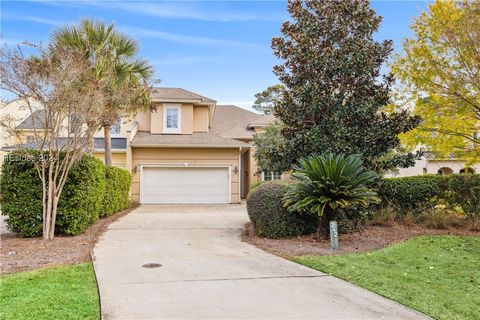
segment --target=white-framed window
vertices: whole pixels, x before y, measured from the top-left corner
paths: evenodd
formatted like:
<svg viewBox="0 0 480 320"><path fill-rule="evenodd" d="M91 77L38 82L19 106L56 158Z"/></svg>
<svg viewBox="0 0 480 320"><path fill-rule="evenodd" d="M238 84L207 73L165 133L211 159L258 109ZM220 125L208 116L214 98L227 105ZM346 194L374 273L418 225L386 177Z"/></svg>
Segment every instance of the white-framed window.
<svg viewBox="0 0 480 320"><path fill-rule="evenodd" d="M118 119L117 121L113 123L110 129L111 136L112 135L120 135L121 133L121 119Z"/></svg>
<svg viewBox="0 0 480 320"><path fill-rule="evenodd" d="M181 131L181 107L179 106L165 106L163 109L163 132L166 133L180 133Z"/></svg>
<svg viewBox="0 0 480 320"><path fill-rule="evenodd" d="M278 172L264 171L263 171L261 175L262 181L266 181L281 180L283 179L283 174Z"/></svg>

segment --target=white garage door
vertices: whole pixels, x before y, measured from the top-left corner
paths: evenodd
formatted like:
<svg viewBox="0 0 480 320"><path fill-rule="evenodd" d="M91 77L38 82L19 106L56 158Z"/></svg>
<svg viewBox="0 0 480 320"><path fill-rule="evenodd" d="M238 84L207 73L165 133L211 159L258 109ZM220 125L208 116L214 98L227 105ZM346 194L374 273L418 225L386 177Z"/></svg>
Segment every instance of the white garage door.
<svg viewBox="0 0 480 320"><path fill-rule="evenodd" d="M142 176L141 187L141 203L148 204L190 204L213 203L229 203L229 170L226 166L217 168L205 167L144 167Z"/></svg>

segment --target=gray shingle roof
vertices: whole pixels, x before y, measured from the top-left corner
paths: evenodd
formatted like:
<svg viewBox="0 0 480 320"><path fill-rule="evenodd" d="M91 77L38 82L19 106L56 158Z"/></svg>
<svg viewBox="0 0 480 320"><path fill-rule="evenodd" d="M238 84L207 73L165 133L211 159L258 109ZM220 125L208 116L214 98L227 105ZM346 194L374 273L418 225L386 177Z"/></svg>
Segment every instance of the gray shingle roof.
<svg viewBox="0 0 480 320"><path fill-rule="evenodd" d="M22 121L16 128L17 129L44 129L45 123L45 112L42 110L36 110L29 116ZM34 125L35 122L35 127Z"/></svg>
<svg viewBox="0 0 480 320"><path fill-rule="evenodd" d="M247 110L233 105L216 105L215 112L213 118L212 125L210 129L212 134L220 135L228 138L247 139L252 138L255 131L248 129L249 123L263 116Z"/></svg>
<svg viewBox="0 0 480 320"><path fill-rule="evenodd" d="M203 96L181 88L155 87L157 88L153 88L151 95L152 99L156 99L163 100L161 99L184 100L198 100L198 102L215 103L216 101L207 97Z"/></svg>
<svg viewBox="0 0 480 320"><path fill-rule="evenodd" d="M125 138L111 138L111 144L112 150L126 150L127 144L127 139ZM104 138L94 138L94 146L95 150L103 150L104 148Z"/></svg>
<svg viewBox="0 0 480 320"><path fill-rule="evenodd" d="M240 141L206 133L181 134L177 135L169 134L152 134L148 132L137 132L131 143L132 147L147 146L156 146L161 147L165 146L186 147L248 147L249 144Z"/></svg>
<svg viewBox="0 0 480 320"><path fill-rule="evenodd" d="M251 122L249 125L250 127L261 126L265 126L277 120L277 119L274 115L270 114L266 115L264 115Z"/></svg>

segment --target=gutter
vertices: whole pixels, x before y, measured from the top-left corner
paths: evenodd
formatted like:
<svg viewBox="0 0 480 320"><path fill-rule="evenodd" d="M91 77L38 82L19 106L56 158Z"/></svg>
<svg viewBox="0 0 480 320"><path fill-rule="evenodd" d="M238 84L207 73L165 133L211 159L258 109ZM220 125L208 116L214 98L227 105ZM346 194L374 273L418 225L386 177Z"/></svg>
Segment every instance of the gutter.
<svg viewBox="0 0 480 320"><path fill-rule="evenodd" d="M188 144L131 144L131 147L157 148L250 148L250 145L246 144L232 145L217 145L219 144L211 145L210 145Z"/></svg>

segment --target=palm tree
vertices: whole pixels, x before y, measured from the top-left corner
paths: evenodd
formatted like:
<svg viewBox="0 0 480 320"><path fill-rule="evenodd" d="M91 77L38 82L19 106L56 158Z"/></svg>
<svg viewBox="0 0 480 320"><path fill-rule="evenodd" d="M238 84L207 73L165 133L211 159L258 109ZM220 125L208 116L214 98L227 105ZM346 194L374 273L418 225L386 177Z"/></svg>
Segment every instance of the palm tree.
<svg viewBox="0 0 480 320"><path fill-rule="evenodd" d="M363 162L359 156L355 155L346 156L342 154L337 155L329 153L324 155L315 155L299 160L299 166L295 166L295 171L292 175L293 179L293 183L288 187L284 198L284 204L290 211L303 212L307 212L318 216L319 221L317 231L320 238L322 231L322 227L325 228L327 238L329 233L328 230L329 221L334 219L336 213L339 208L344 208L356 205L366 206L370 203L378 203L380 200L375 192L366 185L375 178L376 174L373 172L364 171Z"/></svg>
<svg viewBox="0 0 480 320"><path fill-rule="evenodd" d="M114 24L107 25L102 22L83 18L79 23L73 26L61 27L53 33L52 45L69 47L82 53L92 64L92 72L103 90L107 101L103 107L104 113L97 123L92 123L87 125L97 125L103 127L105 139L105 165L111 165L111 139L110 130L112 125L121 117L130 115L136 111L149 107L150 103L147 83L153 72L152 66L145 60L137 58L138 50L138 43L126 35L116 30Z"/></svg>

